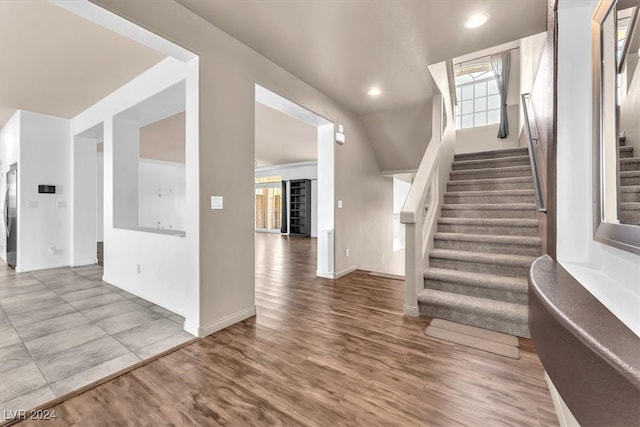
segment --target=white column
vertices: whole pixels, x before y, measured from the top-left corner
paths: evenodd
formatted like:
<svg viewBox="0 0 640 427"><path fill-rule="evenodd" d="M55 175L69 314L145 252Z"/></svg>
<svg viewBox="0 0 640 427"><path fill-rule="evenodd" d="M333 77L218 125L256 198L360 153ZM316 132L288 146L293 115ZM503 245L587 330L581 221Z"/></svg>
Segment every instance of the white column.
<svg viewBox="0 0 640 427"><path fill-rule="evenodd" d="M113 228L133 228L138 226L138 173L140 128L138 122L114 117L113 122L112 162L113 170Z"/></svg>
<svg viewBox="0 0 640 427"><path fill-rule="evenodd" d="M96 214L97 210L96 189L97 181L96 139L75 136L72 143L72 186L73 190L72 207L71 265L75 266L92 264L96 263Z"/></svg>

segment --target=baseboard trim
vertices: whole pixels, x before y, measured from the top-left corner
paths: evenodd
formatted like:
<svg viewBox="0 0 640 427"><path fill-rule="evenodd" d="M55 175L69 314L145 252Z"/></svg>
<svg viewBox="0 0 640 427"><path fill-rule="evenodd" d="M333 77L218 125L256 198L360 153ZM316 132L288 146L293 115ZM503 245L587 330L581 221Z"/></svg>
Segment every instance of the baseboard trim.
<svg viewBox="0 0 640 427"><path fill-rule="evenodd" d="M197 328L197 337L205 337L225 328L248 318L256 315L256 307L255 305L248 308L244 309L215 321L205 326ZM187 332L192 333L188 329Z"/></svg>
<svg viewBox="0 0 640 427"><path fill-rule="evenodd" d="M580 425L575 418L555 387L555 386L548 375L546 370L544 376L549 389L556 414L558 418L559 423L561 427L579 427Z"/></svg>
<svg viewBox="0 0 640 427"><path fill-rule="evenodd" d="M328 273L320 272L318 269L316 272L316 276L319 277L329 279L333 279L334 277L334 273Z"/></svg>
<svg viewBox="0 0 640 427"><path fill-rule="evenodd" d="M357 265L352 265L354 266L348 267L348 268L336 273L334 273L334 279L337 279L351 273L356 270L358 269Z"/></svg>
<svg viewBox="0 0 640 427"><path fill-rule="evenodd" d="M416 306L412 306L404 305L404 315L415 317L417 317L420 315L419 308L416 304Z"/></svg>
<svg viewBox="0 0 640 427"><path fill-rule="evenodd" d="M320 272L318 269L316 272L316 276L319 277L329 279L337 279L346 275L358 269L358 265L354 265L352 266L347 268L339 272L328 273Z"/></svg>
<svg viewBox="0 0 640 427"><path fill-rule="evenodd" d="M83 261L75 262L70 265L70 267L78 267L92 265L97 264L97 259L92 259L94 260L87 260Z"/></svg>
<svg viewBox="0 0 640 427"><path fill-rule="evenodd" d="M25 267L19 266L19 268L16 268L16 272L29 272L43 270L58 268L70 267L71 266L67 263L63 262L64 263L54 263L35 266L29 266Z"/></svg>

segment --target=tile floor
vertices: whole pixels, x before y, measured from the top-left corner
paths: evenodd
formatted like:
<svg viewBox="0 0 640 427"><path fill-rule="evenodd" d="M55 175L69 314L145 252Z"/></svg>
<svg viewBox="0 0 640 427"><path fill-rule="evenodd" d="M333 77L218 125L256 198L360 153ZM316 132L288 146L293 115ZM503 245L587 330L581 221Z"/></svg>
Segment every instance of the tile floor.
<svg viewBox="0 0 640 427"><path fill-rule="evenodd" d="M102 267L96 265L73 268L61 268L18 274L0 259L0 413L23 409L28 410L46 402L192 339L191 335L183 331L184 318L102 281Z"/></svg>

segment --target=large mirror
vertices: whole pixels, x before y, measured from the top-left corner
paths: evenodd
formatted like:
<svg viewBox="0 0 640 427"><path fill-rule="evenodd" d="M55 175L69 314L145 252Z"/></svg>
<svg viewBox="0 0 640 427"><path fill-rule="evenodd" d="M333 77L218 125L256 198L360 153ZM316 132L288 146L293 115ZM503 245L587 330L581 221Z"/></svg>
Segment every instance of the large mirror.
<svg viewBox="0 0 640 427"><path fill-rule="evenodd" d="M593 23L594 141L594 236L596 240L636 253L640 254L640 68L637 63L640 50L640 32L638 28L638 3L622 0L601 0L594 14Z"/></svg>

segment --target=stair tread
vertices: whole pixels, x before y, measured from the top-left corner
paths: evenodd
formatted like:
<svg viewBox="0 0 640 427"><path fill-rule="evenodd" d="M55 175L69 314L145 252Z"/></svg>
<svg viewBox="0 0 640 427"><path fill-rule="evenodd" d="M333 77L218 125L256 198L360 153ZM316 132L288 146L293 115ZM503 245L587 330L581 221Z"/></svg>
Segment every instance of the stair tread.
<svg viewBox="0 0 640 427"><path fill-rule="evenodd" d="M461 233L437 232L434 236L435 239L471 242L492 243L507 244L527 246L537 246L541 244L541 239L538 237L512 236L504 235L487 235L479 234Z"/></svg>
<svg viewBox="0 0 640 427"><path fill-rule="evenodd" d="M640 210L640 202L622 202L620 203L622 211L623 210Z"/></svg>
<svg viewBox="0 0 640 427"><path fill-rule="evenodd" d="M528 267L537 258L534 256L503 254L476 252L434 248L430 251L429 256L431 258L450 259L450 260L495 264L511 266Z"/></svg>
<svg viewBox="0 0 640 427"><path fill-rule="evenodd" d="M634 149L634 147L632 146L619 146L619 151L628 151L632 152Z"/></svg>
<svg viewBox="0 0 640 427"><path fill-rule="evenodd" d="M515 171L526 171L531 172L531 169L530 165L519 165L517 166L507 166L491 168L468 169L460 170L452 170L450 175L460 175L478 173L486 172Z"/></svg>
<svg viewBox="0 0 640 427"><path fill-rule="evenodd" d="M473 225L508 225L513 226L538 227L538 220L534 219L508 218L448 218L439 218L438 221L439 224Z"/></svg>
<svg viewBox="0 0 640 427"><path fill-rule="evenodd" d="M518 147L516 148L501 149L495 150L485 151L479 152L459 153L455 154L455 158L458 158L466 156L483 155L487 155L489 156L494 155L498 155L511 152L515 153L524 152L528 153L528 147Z"/></svg>
<svg viewBox="0 0 640 427"><path fill-rule="evenodd" d="M625 186L624 185L620 186L620 191L623 193L632 193L639 192L640 194L640 185L629 185Z"/></svg>
<svg viewBox="0 0 640 427"><path fill-rule="evenodd" d="M528 280L525 278L519 278L480 273L438 268L430 268L425 271L424 276L425 279L438 280L461 283L481 287L496 287L518 292L525 293L528 291Z"/></svg>
<svg viewBox="0 0 640 427"><path fill-rule="evenodd" d="M485 204L461 204L442 204L442 209L472 210L536 210L536 203L517 203Z"/></svg>
<svg viewBox="0 0 640 427"><path fill-rule="evenodd" d="M618 160L622 163L640 163L640 157L631 157L627 158L621 158Z"/></svg>
<svg viewBox="0 0 640 427"><path fill-rule="evenodd" d="M522 156L501 157L480 159L460 160L456 160L452 163L455 165L471 165L478 164L495 162L502 163L507 163L515 161L529 161L528 155L520 155Z"/></svg>
<svg viewBox="0 0 640 427"><path fill-rule="evenodd" d="M460 191L449 191L445 192L445 196L473 196L475 195L480 196L503 195L507 196L530 195L534 195L534 189L506 189L504 190L482 190Z"/></svg>
<svg viewBox="0 0 640 427"><path fill-rule="evenodd" d="M492 178L473 179L465 180L459 180L449 181L448 184L453 185L458 185L481 184L503 184L512 183L529 182L533 183L533 179L532 176L523 176L521 177L514 177Z"/></svg>
<svg viewBox="0 0 640 427"><path fill-rule="evenodd" d="M424 289L418 295L418 301L422 303L427 303L443 305L449 307L455 307L484 314L490 317L499 317L519 321L527 321L528 315L528 306L524 304L518 304L465 295L429 289Z"/></svg>
<svg viewBox="0 0 640 427"><path fill-rule="evenodd" d="M632 170L634 171L620 171L620 176L625 178L632 177L640 177L640 171L636 170Z"/></svg>

